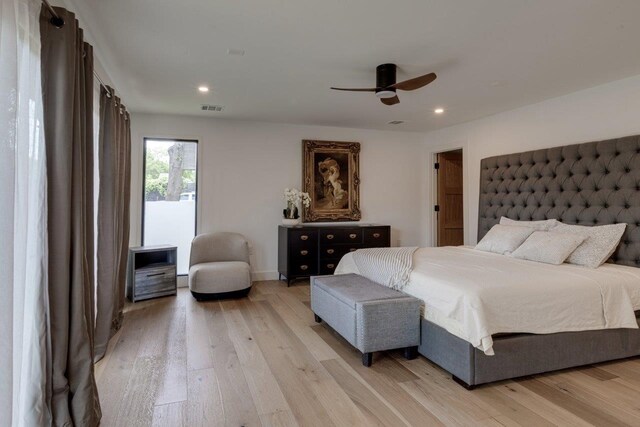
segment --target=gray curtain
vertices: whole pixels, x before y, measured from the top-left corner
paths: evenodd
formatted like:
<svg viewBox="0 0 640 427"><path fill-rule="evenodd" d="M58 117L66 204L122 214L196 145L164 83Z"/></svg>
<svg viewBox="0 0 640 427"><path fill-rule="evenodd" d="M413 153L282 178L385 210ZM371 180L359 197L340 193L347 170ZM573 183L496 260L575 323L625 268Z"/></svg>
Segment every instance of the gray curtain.
<svg viewBox="0 0 640 427"><path fill-rule="evenodd" d="M131 148L129 115L118 97L111 95L115 91L111 88L101 87L100 109L99 156L99 181L97 269L97 312L95 338L95 349L97 361L103 357L109 340L122 324L129 238L130 160Z"/></svg>
<svg viewBox="0 0 640 427"><path fill-rule="evenodd" d="M55 8L66 24L58 29L50 23L50 14L43 8L40 22L42 45L42 78L44 113L44 128L47 163L48 230L49 264L50 355L48 362L48 382L50 407L54 426L98 426L101 415L93 368L94 298L93 181L92 116L93 56L92 47L83 41L83 34L74 15L62 8Z"/></svg>

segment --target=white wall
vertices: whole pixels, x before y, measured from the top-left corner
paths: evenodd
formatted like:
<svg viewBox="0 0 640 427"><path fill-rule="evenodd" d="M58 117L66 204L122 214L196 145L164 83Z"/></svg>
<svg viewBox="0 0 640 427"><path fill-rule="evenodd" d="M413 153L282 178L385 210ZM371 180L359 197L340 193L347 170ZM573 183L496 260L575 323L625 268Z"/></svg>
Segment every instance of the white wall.
<svg viewBox="0 0 640 427"><path fill-rule="evenodd" d="M464 149L465 243L476 243L479 189L480 160L491 156L537 149L632 135L640 133L640 75L574 93L471 122L427 133L425 137L425 162L431 162L431 153L460 147ZM427 221L423 226L425 230L432 230L433 215L430 209L425 217ZM428 204L433 198L433 178L427 188ZM431 233L426 243L433 241Z"/></svg>
<svg viewBox="0 0 640 427"><path fill-rule="evenodd" d="M392 245L432 245L434 240L432 205L434 201L433 153L463 147L465 167L465 244L476 243L480 160L490 156L636 134L640 134L640 75L467 123L427 133L392 132L237 121L180 116L133 114L132 123L132 217L131 244L139 244L140 235L142 142L144 137L173 137L199 140L199 192L198 233L231 229L245 234L253 244L252 263L258 279L275 277L277 262L276 231L283 207L282 190L286 187L301 187L301 139L357 141L362 142L361 165L361 205L364 222L386 223L392 225Z"/></svg>
<svg viewBox="0 0 640 427"><path fill-rule="evenodd" d="M224 120L197 117L132 114L132 192L131 245L140 244L143 137L156 137L194 139L199 141L198 232L235 231L242 233L251 241L253 270L257 279L277 278L277 227L280 223L284 206L282 193L285 187L302 187L302 139L356 141L361 143L360 167L362 223L374 222L392 225L392 245L421 245L426 237L424 230L426 175L427 168L423 164L423 133L393 132Z"/></svg>

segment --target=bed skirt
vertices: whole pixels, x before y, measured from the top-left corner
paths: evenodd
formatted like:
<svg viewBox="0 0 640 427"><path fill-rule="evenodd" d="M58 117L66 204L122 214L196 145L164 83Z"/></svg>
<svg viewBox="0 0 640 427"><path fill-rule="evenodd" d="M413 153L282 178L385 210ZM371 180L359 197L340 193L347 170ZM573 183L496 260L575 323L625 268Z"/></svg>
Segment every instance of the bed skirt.
<svg viewBox="0 0 640 427"><path fill-rule="evenodd" d="M509 334L494 336L493 341L494 356L488 356L465 341L448 332L443 328L423 318L421 322L421 343L418 350L421 354L453 375L455 380L468 388L487 383L585 365L640 355L640 329L616 329L558 333L541 335L531 334Z"/></svg>

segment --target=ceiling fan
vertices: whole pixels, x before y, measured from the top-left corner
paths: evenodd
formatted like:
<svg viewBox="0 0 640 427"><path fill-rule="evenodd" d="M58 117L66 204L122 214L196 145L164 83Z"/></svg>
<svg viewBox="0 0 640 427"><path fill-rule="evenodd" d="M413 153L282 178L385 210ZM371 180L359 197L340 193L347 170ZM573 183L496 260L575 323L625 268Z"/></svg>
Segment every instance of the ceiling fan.
<svg viewBox="0 0 640 427"><path fill-rule="evenodd" d="M376 88L344 88L330 87L334 90L362 92L375 92L376 96L380 98L381 102L387 105L393 105L400 102L395 90L412 91L421 88L434 81L437 77L435 73L430 73L411 79L396 83L396 72L397 68L396 64L389 63L380 65L376 67Z"/></svg>

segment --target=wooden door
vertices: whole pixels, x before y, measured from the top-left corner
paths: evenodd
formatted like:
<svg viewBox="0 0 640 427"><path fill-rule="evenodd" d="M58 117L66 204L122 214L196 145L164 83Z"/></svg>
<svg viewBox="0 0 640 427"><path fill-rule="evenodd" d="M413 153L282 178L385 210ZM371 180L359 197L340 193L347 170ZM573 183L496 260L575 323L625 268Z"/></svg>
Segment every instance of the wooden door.
<svg viewBox="0 0 640 427"><path fill-rule="evenodd" d="M463 173L462 150L438 153L437 174L437 189L438 193L437 202L437 246L458 246L464 244L463 205Z"/></svg>

